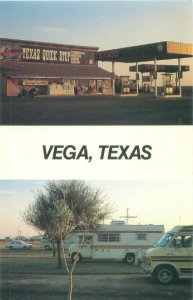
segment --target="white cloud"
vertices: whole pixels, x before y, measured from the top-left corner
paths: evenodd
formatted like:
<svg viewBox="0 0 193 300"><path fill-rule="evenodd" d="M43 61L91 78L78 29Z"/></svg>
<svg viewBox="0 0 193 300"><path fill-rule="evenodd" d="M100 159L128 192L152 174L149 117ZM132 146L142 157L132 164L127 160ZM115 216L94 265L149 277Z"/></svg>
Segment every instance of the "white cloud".
<svg viewBox="0 0 193 300"><path fill-rule="evenodd" d="M0 195L9 195L14 193L14 191L12 190L0 190Z"/></svg>
<svg viewBox="0 0 193 300"><path fill-rule="evenodd" d="M34 29L35 30L40 32L49 33L63 32L67 32L67 29L62 27L55 27L39 26L35 26Z"/></svg>
<svg viewBox="0 0 193 300"><path fill-rule="evenodd" d="M109 20L109 16L105 15L101 15L94 18L97 20L104 21L106 20Z"/></svg>

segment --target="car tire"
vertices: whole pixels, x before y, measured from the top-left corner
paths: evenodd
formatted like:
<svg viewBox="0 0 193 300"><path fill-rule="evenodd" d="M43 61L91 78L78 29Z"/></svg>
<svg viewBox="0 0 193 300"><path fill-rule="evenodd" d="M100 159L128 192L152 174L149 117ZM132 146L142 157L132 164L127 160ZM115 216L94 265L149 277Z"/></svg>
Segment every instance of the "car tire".
<svg viewBox="0 0 193 300"><path fill-rule="evenodd" d="M73 262L77 261L75 262L80 262L82 259L82 255L81 257L80 253L74 252L73 254L72 252L71 258Z"/></svg>
<svg viewBox="0 0 193 300"><path fill-rule="evenodd" d="M156 269L153 274L154 281L157 283L162 284L164 285L173 283L176 280L177 276L176 272L173 267L169 266L165 265L167 266L161 266Z"/></svg>
<svg viewBox="0 0 193 300"><path fill-rule="evenodd" d="M135 261L135 254L133 253L127 253L125 257L125 262L129 264L133 264Z"/></svg>

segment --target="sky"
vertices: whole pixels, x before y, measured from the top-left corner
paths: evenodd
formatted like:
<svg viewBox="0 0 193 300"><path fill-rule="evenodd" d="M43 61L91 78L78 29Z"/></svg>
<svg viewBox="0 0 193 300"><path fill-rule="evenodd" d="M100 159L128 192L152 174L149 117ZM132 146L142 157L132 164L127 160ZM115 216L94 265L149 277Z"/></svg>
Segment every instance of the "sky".
<svg viewBox="0 0 193 300"><path fill-rule="evenodd" d="M173 41L187 43L192 43L193 37L192 1L180 0L174 1L170 0L162 1L155 0L153 1L0 1L0 37L57 43L76 45L96 46L103 50L146 44L154 42L167 41ZM182 59L182 64L190 65L192 71L184 75L184 85L192 85L193 69L192 59ZM128 64L119 64L115 65L115 72L119 75L129 75L129 68ZM110 71L112 66L108 63L100 63L100 66ZM177 64L177 60L171 60L170 64Z"/></svg>
<svg viewBox="0 0 193 300"><path fill-rule="evenodd" d="M185 181L166 181L162 180L136 181L118 181L99 180L97 181L86 181L90 186L103 190L106 200L111 206L114 212L104 223L109 223L113 220L123 220L126 215L128 209L130 216L138 217L129 219L128 224L147 224L164 225L166 231L177 225L188 225L193 224L193 216L192 218L193 205L192 201L193 195L192 183ZM34 200L34 192L44 187L46 181L38 180L0 180L0 238L17 236L19 234L26 236L36 235L39 233L31 227L26 225L22 219L22 215L25 210Z"/></svg>

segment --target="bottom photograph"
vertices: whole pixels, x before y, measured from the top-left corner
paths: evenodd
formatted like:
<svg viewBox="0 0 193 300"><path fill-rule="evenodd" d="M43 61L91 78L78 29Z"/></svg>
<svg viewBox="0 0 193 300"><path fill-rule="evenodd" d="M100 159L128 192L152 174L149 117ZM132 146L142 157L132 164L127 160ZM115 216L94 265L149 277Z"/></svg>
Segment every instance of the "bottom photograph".
<svg viewBox="0 0 193 300"><path fill-rule="evenodd" d="M193 194L191 181L137 180L45 180L0 180L0 277L1 281L0 290L0 299L5 300L33 299L62 300L89 300L100 299L104 300L147 299L192 299L193 291L193 224L192 217L193 205L192 200Z"/></svg>

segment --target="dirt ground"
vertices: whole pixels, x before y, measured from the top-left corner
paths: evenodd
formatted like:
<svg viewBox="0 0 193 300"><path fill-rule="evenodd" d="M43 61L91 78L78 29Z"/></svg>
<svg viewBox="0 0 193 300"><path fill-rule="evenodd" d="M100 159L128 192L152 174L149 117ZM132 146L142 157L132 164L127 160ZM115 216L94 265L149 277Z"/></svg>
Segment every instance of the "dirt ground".
<svg viewBox="0 0 193 300"><path fill-rule="evenodd" d="M147 96L145 95L137 97L133 96L125 97L108 95L104 96L76 96L54 97L43 97L39 96L34 98L28 98L8 97L0 101L1 110L0 121L0 125L189 125L193 123L192 118L192 95L184 96L180 98L165 99L161 98L155 98L155 96Z"/></svg>
<svg viewBox="0 0 193 300"><path fill-rule="evenodd" d="M151 276L144 273L140 265L129 265L120 261L91 261L87 260L77 264L74 271L73 280L73 300L158 300L164 299L165 300L189 300L193 299L193 290L192 281L188 280L180 280L173 284L166 286L155 284ZM65 270L57 268L57 258L52 258L52 252L38 249L24 251L22 250L12 251L5 249L0 249L0 300L18 300L22 299L27 300L68 300L68 276ZM71 266L69 261L69 267Z"/></svg>
<svg viewBox="0 0 193 300"><path fill-rule="evenodd" d="M192 283L189 281L183 281L167 286L158 285L154 284L150 276L137 274L122 275L111 274L113 275L74 275L73 280L73 300L124 300L128 299L135 300L159 300L163 299L182 300L192 300ZM53 299L57 300L68 299L68 277L60 275L34 275L24 274L26 275L16 274L12 275L8 274L1 277L1 281L3 286L2 291L2 300L34 299L38 300L43 299Z"/></svg>

